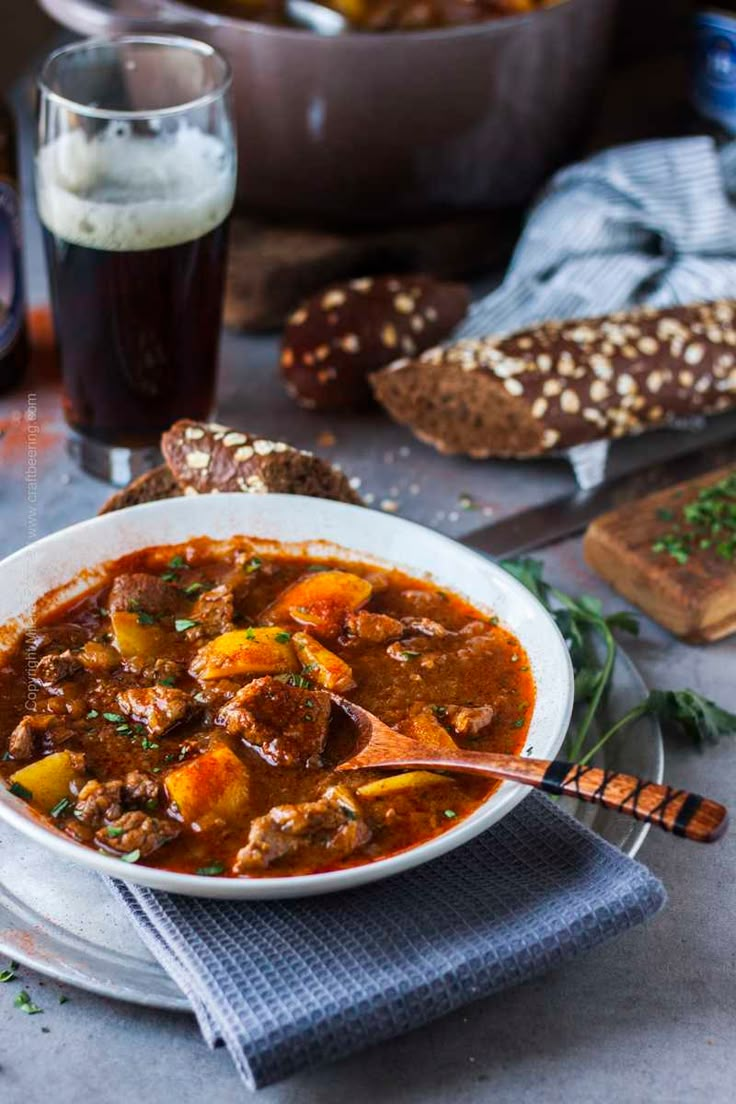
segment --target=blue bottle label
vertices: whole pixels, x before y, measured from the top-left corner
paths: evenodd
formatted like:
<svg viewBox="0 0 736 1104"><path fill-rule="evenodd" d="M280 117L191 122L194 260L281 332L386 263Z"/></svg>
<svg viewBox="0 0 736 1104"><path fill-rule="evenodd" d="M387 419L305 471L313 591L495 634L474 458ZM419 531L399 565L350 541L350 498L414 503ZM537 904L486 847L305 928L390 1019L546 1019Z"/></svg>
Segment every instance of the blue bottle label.
<svg viewBox="0 0 736 1104"><path fill-rule="evenodd" d="M17 193L11 184L0 179L0 357L10 348L16 339L21 328L23 319L23 292L21 270L20 213Z"/></svg>
<svg viewBox="0 0 736 1104"><path fill-rule="evenodd" d="M730 131L736 134L736 16L724 12L706 11L697 15L695 21L695 53L694 96L696 109L706 117L719 122Z"/></svg>

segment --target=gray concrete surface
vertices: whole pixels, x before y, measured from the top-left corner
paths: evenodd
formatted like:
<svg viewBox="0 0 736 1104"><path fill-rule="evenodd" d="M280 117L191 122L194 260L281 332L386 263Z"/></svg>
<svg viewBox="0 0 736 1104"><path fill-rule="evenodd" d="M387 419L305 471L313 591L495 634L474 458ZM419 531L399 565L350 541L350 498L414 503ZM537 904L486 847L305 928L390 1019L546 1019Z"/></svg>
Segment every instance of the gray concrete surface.
<svg viewBox="0 0 736 1104"><path fill-rule="evenodd" d="M733 920L736 909L736 835L707 850L652 831L640 856L666 884L671 903L655 921L539 980L480 1003L407 1036L260 1093L263 1104L421 1104L596 1104L616 1101L726 1104L734 1099L736 1079L736 959ZM21 980L44 1014L30 1017L12 1007L18 984L0 985L0 1101L4 1104L65 1104L93 1098L109 1104L228 1103L248 1098L225 1052L208 1052L189 1016L147 1011L58 986L24 968ZM219 416L225 421L285 438L339 460L378 501L390 499L401 514L456 536L482 521L484 511L500 516L572 485L564 464L480 464L440 458L374 413L342 421L298 412L284 395L274 373L274 342L228 337L224 344ZM52 378L37 376L0 404L0 555L25 544L28 513L25 488L25 411L28 391L38 395L41 436L38 535L92 515L109 490L76 471L66 456L57 385ZM736 710L735 642L697 649L680 645L646 621L630 651L651 687L692 686ZM671 735L667 740L667 780L736 804L736 739L702 753ZM618 601L584 568L577 539L546 551L549 573L568 588L598 593L611 605ZM35 232L29 234L31 299L38 304L45 295ZM650 440L619 445L616 462L627 465L656 451ZM457 496L470 492L480 509L461 511ZM319 433L329 430L337 440L331 447L318 445Z"/></svg>

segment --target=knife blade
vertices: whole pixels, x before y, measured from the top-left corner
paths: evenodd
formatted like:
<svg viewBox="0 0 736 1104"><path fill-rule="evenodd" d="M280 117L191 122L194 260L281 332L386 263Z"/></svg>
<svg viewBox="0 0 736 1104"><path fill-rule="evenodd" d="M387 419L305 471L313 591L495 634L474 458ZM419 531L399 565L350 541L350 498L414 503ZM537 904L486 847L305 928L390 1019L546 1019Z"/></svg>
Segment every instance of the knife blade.
<svg viewBox="0 0 736 1104"><path fill-rule="evenodd" d="M460 538L460 543L494 557L513 556L552 544L584 530L590 521L610 509L687 479L697 477L736 460L736 438L676 455L644 469L639 469L599 484L587 490L578 490L476 529Z"/></svg>

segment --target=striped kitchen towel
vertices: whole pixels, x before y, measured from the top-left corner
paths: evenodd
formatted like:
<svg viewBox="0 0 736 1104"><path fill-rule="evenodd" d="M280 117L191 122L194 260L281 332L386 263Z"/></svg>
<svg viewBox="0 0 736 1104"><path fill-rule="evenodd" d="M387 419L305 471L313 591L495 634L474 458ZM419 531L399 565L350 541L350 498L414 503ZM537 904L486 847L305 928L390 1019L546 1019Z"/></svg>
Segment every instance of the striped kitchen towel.
<svg viewBox="0 0 736 1104"><path fill-rule="evenodd" d="M591 316L645 303L656 307L736 295L736 142L719 149L710 137L697 137L632 144L609 150L558 172L532 209L502 285L477 303L456 337L477 337L523 327L546 319Z"/></svg>
<svg viewBox="0 0 736 1104"><path fill-rule="evenodd" d="M275 1083L300 1070L334 1060L417 1027L466 1004L542 973L652 917L665 903L665 889L649 871L588 830L540 794L533 793L499 823L463 847L394 878L340 894L292 900L240 903L172 895L117 881L108 883L155 957L188 996L207 1044L225 1044L244 1083L252 1089Z"/></svg>

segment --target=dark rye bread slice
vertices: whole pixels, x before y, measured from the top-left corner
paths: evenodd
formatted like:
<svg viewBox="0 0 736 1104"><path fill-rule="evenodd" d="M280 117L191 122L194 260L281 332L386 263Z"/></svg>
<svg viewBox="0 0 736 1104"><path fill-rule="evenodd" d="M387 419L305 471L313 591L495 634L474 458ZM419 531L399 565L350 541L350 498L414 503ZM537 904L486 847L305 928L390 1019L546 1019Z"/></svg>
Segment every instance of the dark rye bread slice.
<svg viewBox="0 0 736 1104"><path fill-rule="evenodd" d="M736 405L736 300L721 301L657 310L647 308L590 319L545 323L530 329L496 337L462 340L445 348L435 348L415 359L401 359L370 377L376 397L396 421L409 426L417 437L445 453L460 453L475 457L530 457L608 437L614 438L660 426L679 416L715 413Z"/></svg>
<svg viewBox="0 0 736 1104"><path fill-rule="evenodd" d="M172 473L166 465L161 465L142 475L107 499L98 514L104 514L139 504L180 496L184 493L177 483Z"/></svg>
<svg viewBox="0 0 736 1104"><path fill-rule="evenodd" d="M215 492L275 493L298 494L341 501L361 505L363 500L352 490L345 475L322 459L281 442L270 441L220 425L180 420L162 435L161 446L165 459L179 486L187 494L203 494Z"/></svg>

